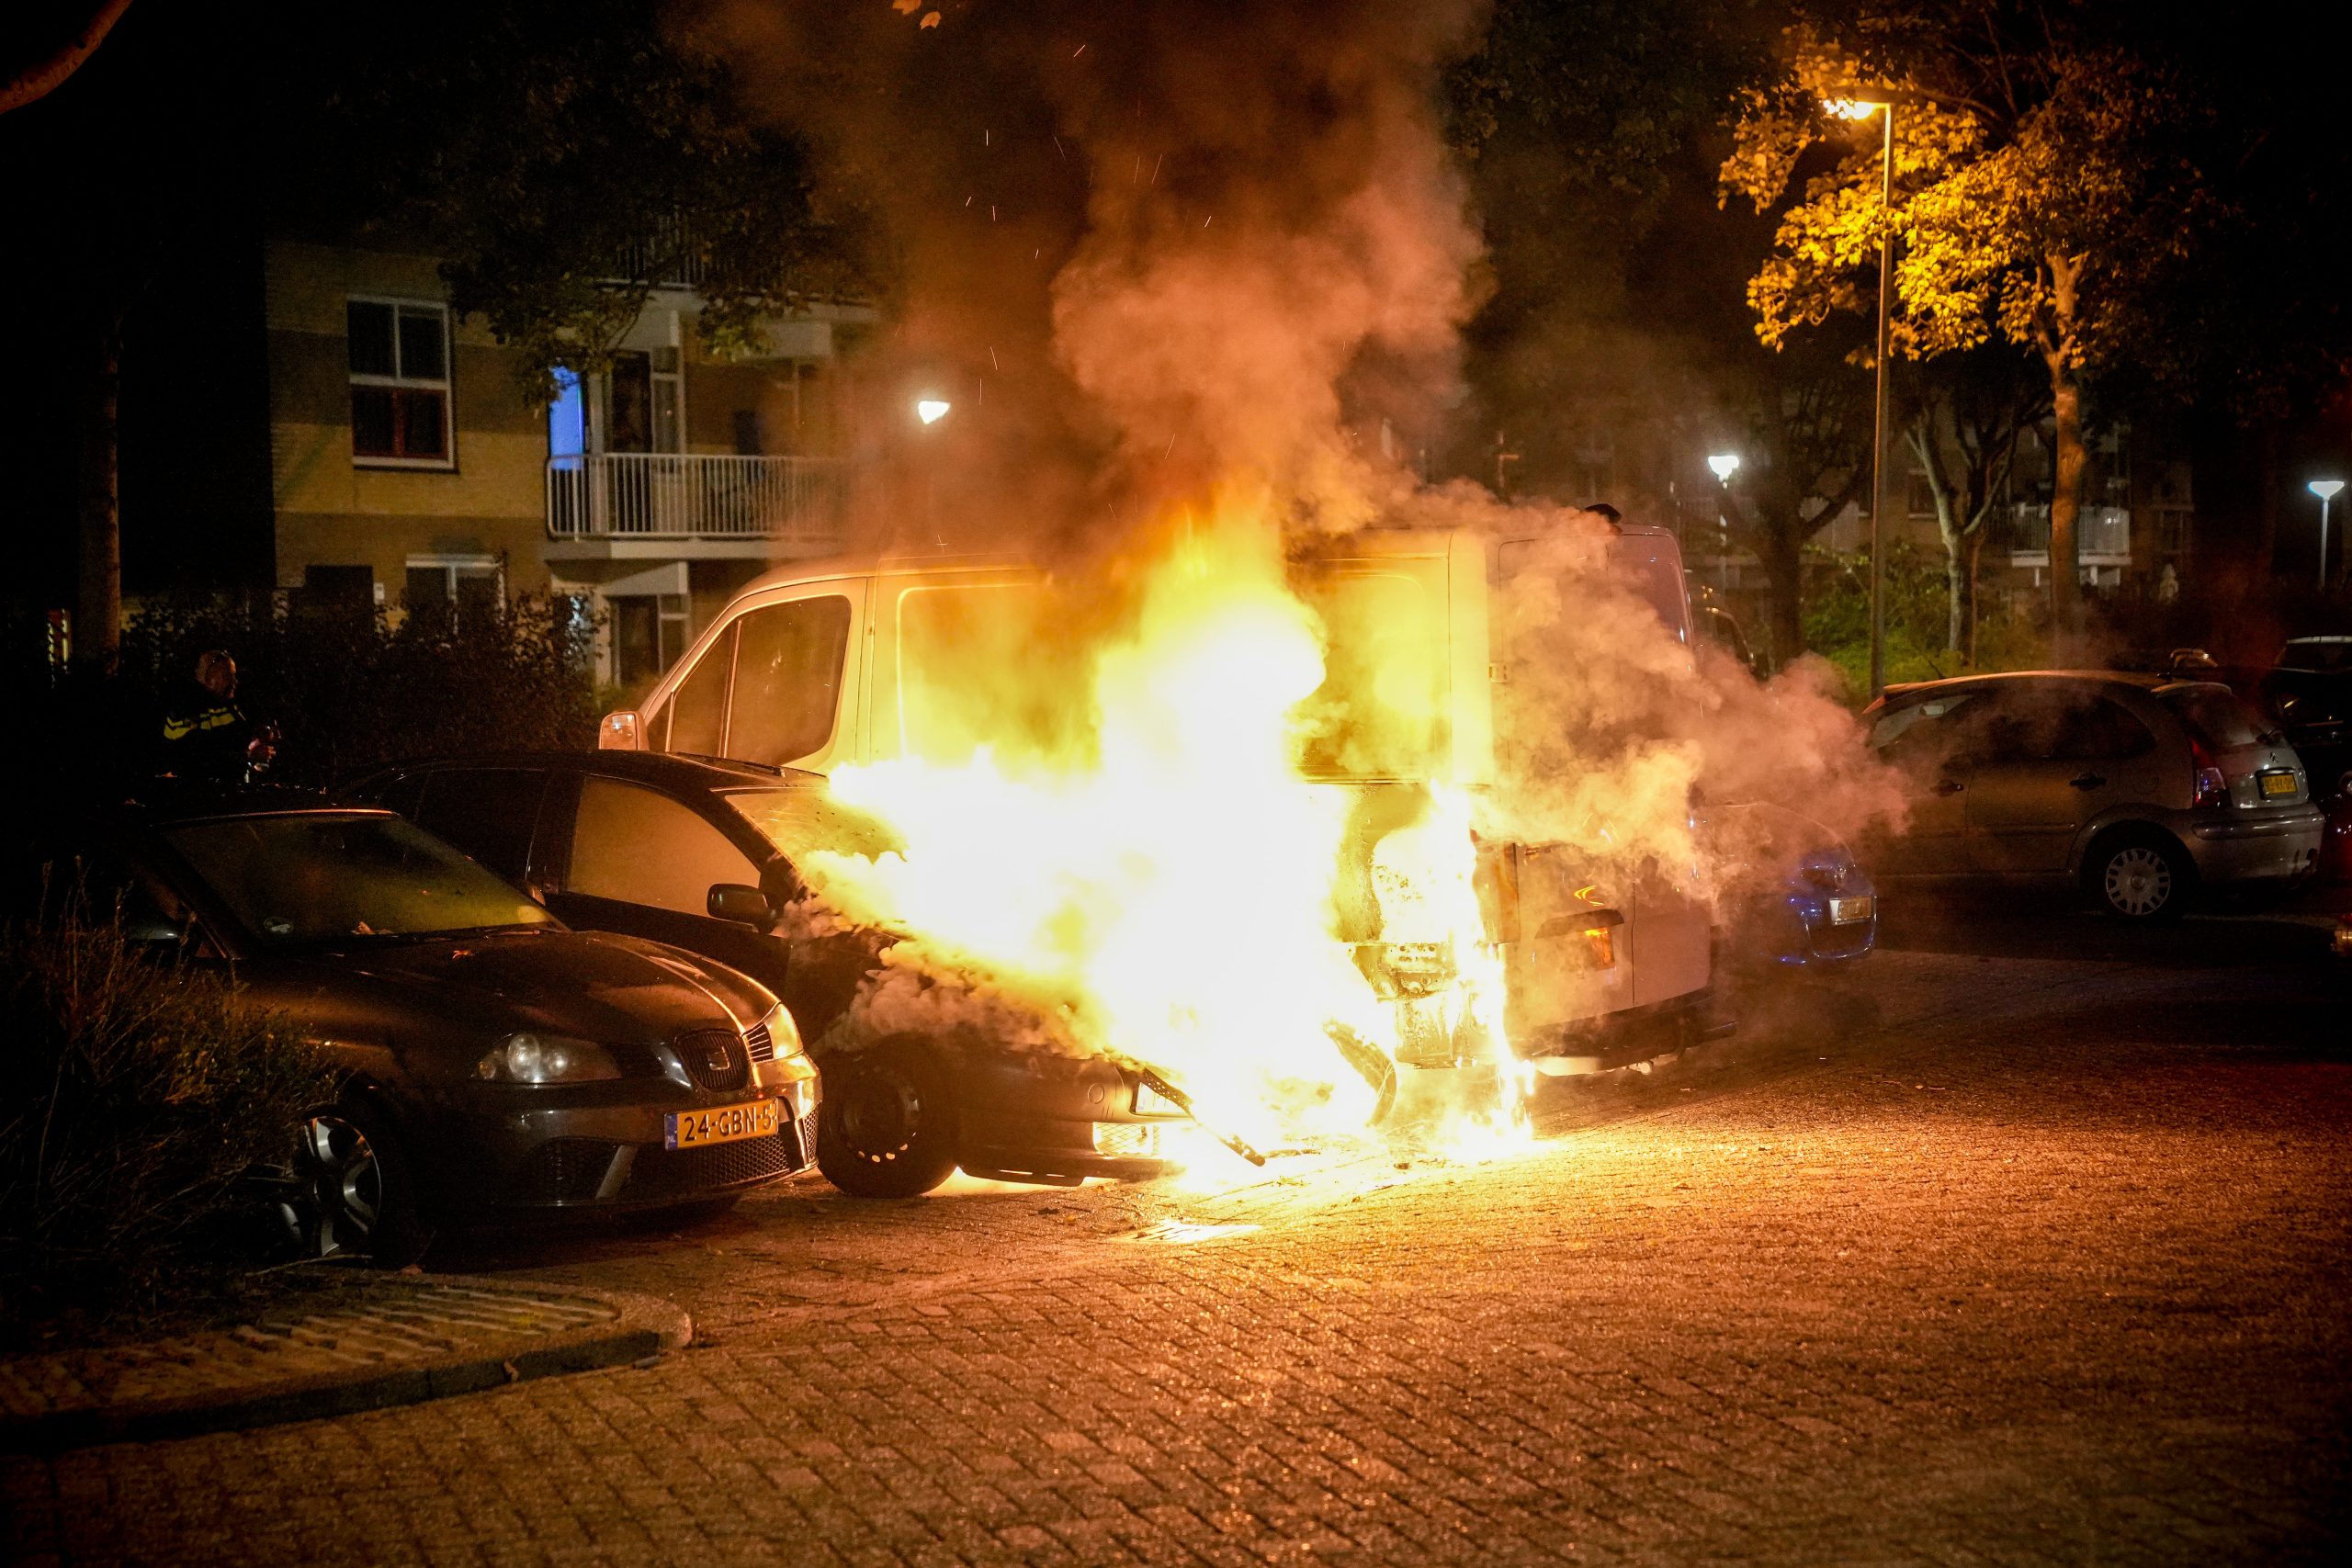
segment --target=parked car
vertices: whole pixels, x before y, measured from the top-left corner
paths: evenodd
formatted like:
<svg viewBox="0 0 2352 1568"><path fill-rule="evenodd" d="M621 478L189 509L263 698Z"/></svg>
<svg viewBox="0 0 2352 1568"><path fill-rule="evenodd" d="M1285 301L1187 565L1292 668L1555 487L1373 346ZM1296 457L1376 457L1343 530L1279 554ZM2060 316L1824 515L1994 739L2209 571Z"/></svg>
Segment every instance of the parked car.
<svg viewBox="0 0 2352 1568"><path fill-rule="evenodd" d="M1913 783L1909 824L1871 852L1880 875L2078 884L2099 906L2124 919L2153 919L2178 916L2199 888L2277 886L2305 879L2315 871L2324 824L2301 761L2278 732L2221 682L2123 671L2028 671L1892 686L1866 710L1874 749Z"/></svg>
<svg viewBox="0 0 2352 1568"><path fill-rule="evenodd" d="M1736 868L1724 900L1727 963L1745 971L1801 968L1820 972L1845 966L1868 955L1875 946L1879 912L1876 885L1836 832L1814 818L1768 802L1715 807L1711 823L1721 851L1719 862Z"/></svg>
<svg viewBox="0 0 2352 1568"><path fill-rule="evenodd" d="M758 982L694 953L628 937L575 931L449 846L393 813L276 790L180 796L50 826L37 856L51 869L48 884L119 910L130 936L158 953L225 968L265 1006L284 1012L340 1070L339 1093L292 1131L293 1156L270 1190L296 1240L314 1254L357 1253L394 1267L414 1259L445 1224L594 1212L721 1207L812 1162L820 1085L788 1011Z"/></svg>
<svg viewBox="0 0 2352 1568"><path fill-rule="evenodd" d="M355 792L408 815L531 893L571 924L672 942L744 971L778 991L819 1055L828 1091L817 1147L820 1169L842 1190L863 1196L909 1196L935 1188L956 1168L995 1179L1070 1185L1091 1176L1134 1179L1163 1173L1162 1128L1185 1114L1131 1069L1100 1057L1057 1056L982 1039L897 1038L853 1051L832 1049L826 1038L896 937L870 930L790 941L777 931L780 912L806 891L793 861L816 850L871 854L890 850L884 829L833 800L817 774L667 754L604 751L455 758L384 770L356 783Z"/></svg>
<svg viewBox="0 0 2352 1568"><path fill-rule="evenodd" d="M2240 690L2281 729L2307 768L2312 793L2326 815L2327 826L2321 856L2323 873L2336 879L2352 879L2352 638L2298 639L2312 647L2301 649L2290 641L2278 667L2256 673ZM2346 661L2330 665L2340 650Z"/></svg>

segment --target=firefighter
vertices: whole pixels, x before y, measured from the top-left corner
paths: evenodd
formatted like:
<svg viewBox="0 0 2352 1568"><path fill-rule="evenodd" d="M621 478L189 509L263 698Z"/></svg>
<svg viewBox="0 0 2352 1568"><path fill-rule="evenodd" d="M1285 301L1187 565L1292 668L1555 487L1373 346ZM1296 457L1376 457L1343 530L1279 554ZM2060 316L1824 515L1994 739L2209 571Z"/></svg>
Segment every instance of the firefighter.
<svg viewBox="0 0 2352 1568"><path fill-rule="evenodd" d="M181 779L229 784L244 784L266 766L274 755L274 727L254 725L236 701L237 670L233 658L224 649L209 649L197 657L193 680L164 712L161 728L164 773Z"/></svg>

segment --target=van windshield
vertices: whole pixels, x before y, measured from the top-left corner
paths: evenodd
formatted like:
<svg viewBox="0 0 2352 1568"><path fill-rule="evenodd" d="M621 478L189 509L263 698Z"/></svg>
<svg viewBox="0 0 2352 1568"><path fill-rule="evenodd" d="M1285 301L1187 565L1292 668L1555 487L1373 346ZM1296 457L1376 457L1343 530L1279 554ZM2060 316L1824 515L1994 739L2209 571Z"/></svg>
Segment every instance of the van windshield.
<svg viewBox="0 0 2352 1568"><path fill-rule="evenodd" d="M1301 771L1310 777L1349 779L1419 778L1432 772L1448 739L1445 711L1447 652L1442 585L1426 582L1405 563L1354 561L1304 565L1295 583L1301 596L1321 619L1327 637L1324 682L1299 705Z"/></svg>

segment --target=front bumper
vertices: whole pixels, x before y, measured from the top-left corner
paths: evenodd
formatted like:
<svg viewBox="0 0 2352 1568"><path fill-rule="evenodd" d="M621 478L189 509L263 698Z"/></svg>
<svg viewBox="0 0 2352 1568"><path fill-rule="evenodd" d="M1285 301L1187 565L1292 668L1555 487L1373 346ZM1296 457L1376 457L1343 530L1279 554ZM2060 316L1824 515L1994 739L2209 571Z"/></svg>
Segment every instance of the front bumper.
<svg viewBox="0 0 2352 1568"><path fill-rule="evenodd" d="M1132 1075L1101 1058L1069 1058L1030 1053L979 1051L967 1054L956 1065L959 1116L958 1164L967 1174L998 1179L1071 1186L1090 1177L1126 1180L1148 1179L1174 1169L1177 1162L1160 1154L1160 1129L1184 1119L1136 1114L1135 1108L1137 1082Z"/></svg>
<svg viewBox="0 0 2352 1568"><path fill-rule="evenodd" d="M621 1079L550 1091L486 1086L479 1092L494 1104L469 1106L458 1113L453 1154L439 1186L450 1216L559 1211L629 1212L737 1195L790 1177L814 1164L820 1089L816 1067L804 1055L758 1065L751 1082L734 1091L684 1090L668 1079ZM682 1149L665 1147L667 1115L772 1099L783 1101L775 1134ZM564 1097L560 1103L536 1103L532 1097Z"/></svg>

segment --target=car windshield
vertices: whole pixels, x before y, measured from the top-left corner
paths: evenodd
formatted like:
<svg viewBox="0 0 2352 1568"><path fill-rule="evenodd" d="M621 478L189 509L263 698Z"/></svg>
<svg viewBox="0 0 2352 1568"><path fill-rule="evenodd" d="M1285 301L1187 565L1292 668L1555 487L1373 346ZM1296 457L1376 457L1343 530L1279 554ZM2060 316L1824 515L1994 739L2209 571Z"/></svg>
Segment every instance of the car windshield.
<svg viewBox="0 0 2352 1568"><path fill-rule="evenodd" d="M2170 687L2156 694L2159 698L2201 743L2217 750L2274 743L2277 738L2253 711L2228 689L2218 685L2202 684Z"/></svg>
<svg viewBox="0 0 2352 1568"><path fill-rule="evenodd" d="M833 852L875 858L902 848L896 838L881 822L834 799L821 787L806 786L729 791L722 798L789 862L796 862L813 852Z"/></svg>
<svg viewBox="0 0 2352 1568"><path fill-rule="evenodd" d="M288 947L527 927L560 928L549 914L495 876L430 834L392 815L311 813L224 818L170 828L163 835L254 938L269 947Z"/></svg>

